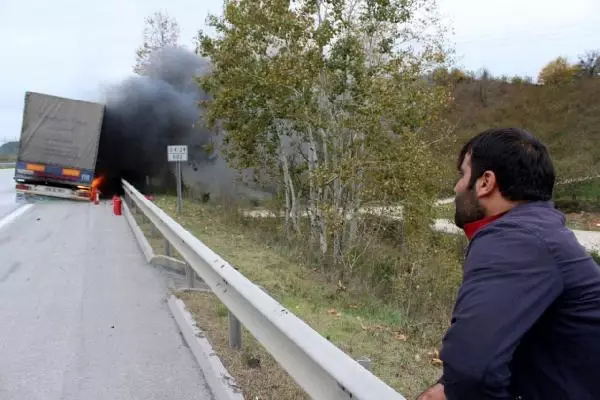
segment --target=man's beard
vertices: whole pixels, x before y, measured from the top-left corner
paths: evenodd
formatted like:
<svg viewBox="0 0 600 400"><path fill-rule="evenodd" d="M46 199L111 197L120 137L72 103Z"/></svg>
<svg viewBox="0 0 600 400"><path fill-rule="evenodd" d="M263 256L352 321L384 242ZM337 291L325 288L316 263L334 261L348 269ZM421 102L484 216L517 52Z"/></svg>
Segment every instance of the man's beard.
<svg viewBox="0 0 600 400"><path fill-rule="evenodd" d="M456 226L462 229L468 224L484 218L485 214L473 189L471 189L457 194L455 198L455 222Z"/></svg>

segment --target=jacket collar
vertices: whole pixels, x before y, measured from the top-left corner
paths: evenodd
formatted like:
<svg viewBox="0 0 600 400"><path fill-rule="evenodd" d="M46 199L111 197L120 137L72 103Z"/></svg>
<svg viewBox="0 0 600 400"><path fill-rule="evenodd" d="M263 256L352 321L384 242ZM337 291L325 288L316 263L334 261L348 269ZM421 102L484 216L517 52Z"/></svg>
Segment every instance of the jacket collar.
<svg viewBox="0 0 600 400"><path fill-rule="evenodd" d="M530 211L533 209L550 209L556 211L552 201L534 201L530 202L526 202L508 211L473 222L465 225L463 229L469 241L474 237L477 232L487 225L503 216L509 212L514 213ZM561 221L564 226L565 217L561 213Z"/></svg>
<svg viewBox="0 0 600 400"><path fill-rule="evenodd" d="M489 217L483 218L483 219L466 224L463 229L468 240L470 241L478 231L487 225L503 216L506 212L498 214Z"/></svg>

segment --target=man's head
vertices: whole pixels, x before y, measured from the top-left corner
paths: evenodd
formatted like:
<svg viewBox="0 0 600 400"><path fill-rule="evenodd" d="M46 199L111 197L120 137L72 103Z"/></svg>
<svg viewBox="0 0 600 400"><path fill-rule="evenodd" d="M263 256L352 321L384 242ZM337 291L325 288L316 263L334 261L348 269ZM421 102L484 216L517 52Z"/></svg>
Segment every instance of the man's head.
<svg viewBox="0 0 600 400"><path fill-rule="evenodd" d="M552 161L546 147L530 133L516 128L492 129L480 133L463 146L458 159L458 168L460 177L455 187L456 199L455 223L460 228L469 223L510 210L519 203L531 201L546 201L551 199L555 181L555 173Z"/></svg>

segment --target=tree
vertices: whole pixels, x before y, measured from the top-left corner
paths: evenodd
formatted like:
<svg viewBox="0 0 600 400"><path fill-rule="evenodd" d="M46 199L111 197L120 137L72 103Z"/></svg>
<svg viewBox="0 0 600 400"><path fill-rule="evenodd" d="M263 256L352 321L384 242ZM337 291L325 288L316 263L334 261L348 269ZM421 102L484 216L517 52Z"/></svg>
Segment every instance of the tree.
<svg viewBox="0 0 600 400"><path fill-rule="evenodd" d="M594 77L600 76L600 49L595 51L589 51L579 57L579 61L577 65L580 71L583 76Z"/></svg>
<svg viewBox="0 0 600 400"><path fill-rule="evenodd" d="M479 94L480 100L483 106L486 107L488 106L488 90L489 82L494 79L490 72L486 68L482 68L478 73L479 77L478 76L479 86Z"/></svg>
<svg viewBox="0 0 600 400"><path fill-rule="evenodd" d="M452 68L450 71L444 67L438 67L433 71L432 76L433 81L439 84L450 84L455 85L463 83L471 82L473 79L468 73L458 68Z"/></svg>
<svg viewBox="0 0 600 400"><path fill-rule="evenodd" d="M559 57L546 65L539 74L538 79L538 83L546 85L557 85L573 81L577 75L577 68L571 65L565 57Z"/></svg>
<svg viewBox="0 0 600 400"><path fill-rule="evenodd" d="M227 1L223 17L209 16L210 24L218 34L213 39L200 31L196 51L212 60L212 74L201 80L202 87L211 94L212 100L206 104L209 123L222 125L225 132L226 154L229 161L238 168L253 168L271 172L281 187L286 228L291 234L302 235L335 265L344 264L360 239L361 209L365 201L375 201L379 204L403 202L406 229L427 232L432 201L436 197L439 172L433 153L434 146L440 139L440 112L451 101L447 88L429 84L425 76L444 62L445 53L437 34L426 34L434 25L434 20L415 16L418 11L424 16L431 1L319 0L301 0L293 3L283 0L248 1ZM307 211L309 220L308 233L300 222L303 208Z"/></svg>
<svg viewBox="0 0 600 400"><path fill-rule="evenodd" d="M511 78L510 79L510 83L514 85L518 85L520 86L524 84L525 84L525 78L517 75L516 75Z"/></svg>
<svg viewBox="0 0 600 400"><path fill-rule="evenodd" d="M179 34L179 26L176 20L165 13L158 11L145 19L145 26L143 34L143 43L136 52L136 63L133 69L135 73L143 75L149 58L154 51L168 47L174 47L178 46Z"/></svg>

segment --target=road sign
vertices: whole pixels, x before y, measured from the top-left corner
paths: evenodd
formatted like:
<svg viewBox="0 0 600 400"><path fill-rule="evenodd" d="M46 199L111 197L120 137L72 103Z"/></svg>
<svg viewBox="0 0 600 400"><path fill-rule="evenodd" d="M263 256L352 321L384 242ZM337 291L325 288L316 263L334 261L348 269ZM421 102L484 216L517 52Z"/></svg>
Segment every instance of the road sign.
<svg viewBox="0 0 600 400"><path fill-rule="evenodd" d="M188 149L187 145L172 145L168 147L167 151L168 155L168 162L188 162Z"/></svg>
<svg viewBox="0 0 600 400"><path fill-rule="evenodd" d="M170 153L172 154L168 154L168 161L171 162L187 162L188 160L187 154L174 154Z"/></svg>
<svg viewBox="0 0 600 400"><path fill-rule="evenodd" d="M188 162L188 149L187 145L169 145L167 149L168 157L168 162L176 162L177 196L177 210L179 214L181 211L183 201L182 194L182 179L181 162Z"/></svg>

